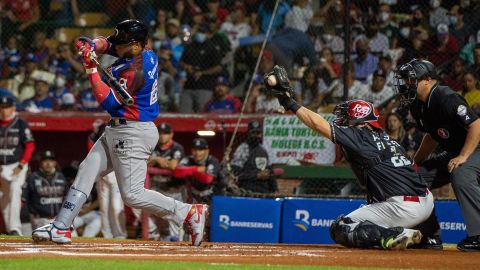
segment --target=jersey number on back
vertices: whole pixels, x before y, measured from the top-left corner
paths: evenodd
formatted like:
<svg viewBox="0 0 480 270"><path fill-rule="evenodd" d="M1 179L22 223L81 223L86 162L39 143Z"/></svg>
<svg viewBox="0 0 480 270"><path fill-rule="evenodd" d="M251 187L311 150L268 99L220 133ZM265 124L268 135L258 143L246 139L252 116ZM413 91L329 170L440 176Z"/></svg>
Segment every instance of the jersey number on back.
<svg viewBox="0 0 480 270"><path fill-rule="evenodd" d="M411 165L411 161L407 158L404 156L394 156L390 158L392 163L395 167L400 167L404 166Z"/></svg>

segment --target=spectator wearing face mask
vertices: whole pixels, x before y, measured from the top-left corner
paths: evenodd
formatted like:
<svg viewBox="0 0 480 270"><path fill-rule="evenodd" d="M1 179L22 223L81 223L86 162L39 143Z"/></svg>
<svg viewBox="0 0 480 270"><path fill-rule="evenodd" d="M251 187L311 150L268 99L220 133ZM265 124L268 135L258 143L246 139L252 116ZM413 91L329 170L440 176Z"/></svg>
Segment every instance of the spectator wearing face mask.
<svg viewBox="0 0 480 270"><path fill-rule="evenodd" d="M54 86L50 91L48 96L54 99L55 99L58 105L61 106L63 105L63 98L66 94L71 93L69 88L66 85L66 80L65 75L61 73L57 73L54 82Z"/></svg>
<svg viewBox="0 0 480 270"><path fill-rule="evenodd" d="M379 60L377 56L374 56L371 52L370 54L369 40L365 38L361 38L356 41L355 46L356 54L356 59L354 60L355 74L355 78L363 83L369 75L373 74L376 69L377 69Z"/></svg>
<svg viewBox="0 0 480 270"><path fill-rule="evenodd" d="M434 28L441 23L449 25L449 17L447 16L447 12L448 12L445 8L441 6L442 2L441 0L430 0L429 3L430 7L429 16L429 23L432 28Z"/></svg>
<svg viewBox="0 0 480 270"><path fill-rule="evenodd" d="M382 53L386 51L390 48L389 41L388 37L384 34L378 31L380 27L378 21L374 18L372 18L367 21L367 25L365 30L365 34L361 34L356 37L354 41L354 45L356 45L356 41L363 39L368 39L368 45L372 53ZM357 48L354 46L354 50Z"/></svg>
<svg viewBox="0 0 480 270"><path fill-rule="evenodd" d="M382 4L379 8L379 13L378 17L379 23L379 32L385 35L389 40L390 48L393 49L397 48L397 46L399 31L398 25L392 21L392 17L390 5L386 4Z"/></svg>
<svg viewBox="0 0 480 270"><path fill-rule="evenodd" d="M325 25L322 32L321 36L314 39L314 46L316 52L320 52L325 48L331 48L333 52L336 63L343 63L344 58L343 57L344 46L344 42L342 38L336 35L334 27L330 25Z"/></svg>
<svg viewBox="0 0 480 270"><path fill-rule="evenodd" d="M469 25L465 24L464 19L464 10L458 5L454 5L450 10L448 14L449 18L449 26L451 34L456 37L460 47L463 48L468 41L469 36L474 33L474 28Z"/></svg>

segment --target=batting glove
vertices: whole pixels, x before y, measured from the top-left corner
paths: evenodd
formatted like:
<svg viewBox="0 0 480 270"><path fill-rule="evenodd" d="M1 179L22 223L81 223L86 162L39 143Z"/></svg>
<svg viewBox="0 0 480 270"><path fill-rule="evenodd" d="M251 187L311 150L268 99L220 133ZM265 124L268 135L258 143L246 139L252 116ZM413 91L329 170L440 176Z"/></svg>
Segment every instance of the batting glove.
<svg viewBox="0 0 480 270"><path fill-rule="evenodd" d="M96 69L97 66L95 62L96 57L95 50L96 46L94 42L90 39L87 37L80 37L75 44L75 45L80 54L83 58L83 64L86 70L86 74L90 74L98 71Z"/></svg>

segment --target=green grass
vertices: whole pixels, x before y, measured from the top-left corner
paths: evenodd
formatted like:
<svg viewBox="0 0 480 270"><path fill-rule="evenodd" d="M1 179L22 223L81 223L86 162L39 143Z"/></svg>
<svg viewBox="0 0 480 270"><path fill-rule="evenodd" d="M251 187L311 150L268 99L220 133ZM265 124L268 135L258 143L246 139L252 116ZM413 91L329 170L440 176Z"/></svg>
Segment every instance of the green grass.
<svg viewBox="0 0 480 270"><path fill-rule="evenodd" d="M287 270L291 269L300 270L309 270L318 269L325 270L329 269L333 270L342 269L366 269L370 270L375 269L383 269L381 268L348 268L325 266L298 266L276 265L256 265L234 264L208 263L172 262L167 262L151 260L141 261L143 260L132 260L94 259L77 258L79 259L65 258L29 258L25 259L0 259L0 269L5 270L95 270L175 270L216 270L231 269L254 270Z"/></svg>

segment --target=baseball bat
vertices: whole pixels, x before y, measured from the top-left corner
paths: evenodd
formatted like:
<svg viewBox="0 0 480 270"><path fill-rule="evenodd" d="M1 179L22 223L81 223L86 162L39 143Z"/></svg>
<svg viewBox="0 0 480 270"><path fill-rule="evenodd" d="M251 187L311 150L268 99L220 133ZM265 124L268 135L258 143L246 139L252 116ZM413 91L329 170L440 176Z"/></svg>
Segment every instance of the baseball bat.
<svg viewBox="0 0 480 270"><path fill-rule="evenodd" d="M122 103L128 106L129 106L133 105L134 101L132 97L127 91L118 81L113 75L102 67L96 58L94 53L92 53L90 58L97 66L107 77L107 81L108 85L112 88L119 97Z"/></svg>

